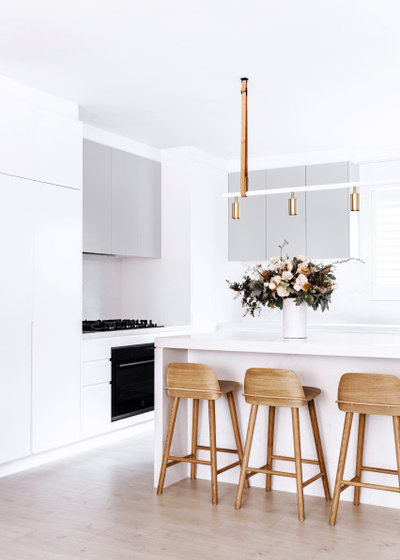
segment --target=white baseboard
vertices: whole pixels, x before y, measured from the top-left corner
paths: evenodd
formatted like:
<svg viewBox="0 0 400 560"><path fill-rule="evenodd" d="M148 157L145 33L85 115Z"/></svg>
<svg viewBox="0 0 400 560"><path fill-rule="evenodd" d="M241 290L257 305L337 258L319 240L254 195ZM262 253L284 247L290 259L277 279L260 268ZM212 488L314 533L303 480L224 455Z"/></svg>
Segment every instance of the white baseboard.
<svg viewBox="0 0 400 560"><path fill-rule="evenodd" d="M1 465L0 466L0 478L30 469L39 466L64 458L89 450L137 435L145 432L152 431L154 427L154 420L148 420L129 427L77 442L70 445L26 457Z"/></svg>

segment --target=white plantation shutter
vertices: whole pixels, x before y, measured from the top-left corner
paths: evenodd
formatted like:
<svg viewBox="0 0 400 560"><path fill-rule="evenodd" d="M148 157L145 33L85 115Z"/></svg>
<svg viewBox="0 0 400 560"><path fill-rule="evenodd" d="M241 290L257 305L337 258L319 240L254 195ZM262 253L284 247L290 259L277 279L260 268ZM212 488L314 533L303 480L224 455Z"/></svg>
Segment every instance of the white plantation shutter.
<svg viewBox="0 0 400 560"><path fill-rule="evenodd" d="M372 191L371 209L372 213L372 285L373 299L380 300L400 300L400 187L395 189L381 189Z"/></svg>

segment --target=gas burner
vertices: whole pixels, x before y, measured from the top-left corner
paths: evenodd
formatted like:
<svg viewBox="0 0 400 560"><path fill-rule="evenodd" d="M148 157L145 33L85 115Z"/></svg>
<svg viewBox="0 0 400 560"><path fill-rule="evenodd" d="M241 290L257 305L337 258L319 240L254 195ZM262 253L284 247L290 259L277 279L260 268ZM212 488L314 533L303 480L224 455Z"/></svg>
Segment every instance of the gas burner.
<svg viewBox="0 0 400 560"><path fill-rule="evenodd" d="M143 320L121 319L114 319L112 320L98 320L94 321L90 320L84 320L82 324L84 333L93 332L100 332L113 331L124 330L140 329L160 327L164 325L158 325L151 320Z"/></svg>

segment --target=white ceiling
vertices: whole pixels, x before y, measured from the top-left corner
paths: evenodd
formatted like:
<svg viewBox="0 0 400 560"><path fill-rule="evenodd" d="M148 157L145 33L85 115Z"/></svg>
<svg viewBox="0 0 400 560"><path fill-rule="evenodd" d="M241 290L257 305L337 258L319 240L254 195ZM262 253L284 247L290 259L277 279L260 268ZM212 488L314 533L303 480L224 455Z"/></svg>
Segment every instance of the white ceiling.
<svg viewBox="0 0 400 560"><path fill-rule="evenodd" d="M395 0L24 0L0 0L0 73L12 78L79 103L86 122L158 147L191 145L222 157L233 158L239 156L240 134L240 75L249 76L249 154L255 156L400 144L400 3Z"/></svg>

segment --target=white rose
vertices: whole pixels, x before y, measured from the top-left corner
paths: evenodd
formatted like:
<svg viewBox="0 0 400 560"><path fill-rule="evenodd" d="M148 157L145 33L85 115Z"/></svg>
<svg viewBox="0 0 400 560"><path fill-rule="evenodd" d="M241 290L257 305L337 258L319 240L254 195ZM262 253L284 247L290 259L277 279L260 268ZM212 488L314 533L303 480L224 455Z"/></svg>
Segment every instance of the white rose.
<svg viewBox="0 0 400 560"><path fill-rule="evenodd" d="M275 283L271 282L268 284L268 288L272 290L276 290L277 287Z"/></svg>
<svg viewBox="0 0 400 560"><path fill-rule="evenodd" d="M284 298L288 296L289 294L288 290L284 287L283 286L279 286L277 289L277 295L280 297Z"/></svg>
<svg viewBox="0 0 400 560"><path fill-rule="evenodd" d="M291 280L293 278L293 274L289 270L282 272L282 278L287 281Z"/></svg>
<svg viewBox="0 0 400 560"><path fill-rule="evenodd" d="M277 264L280 260L280 258L276 256L270 258L270 262L273 264Z"/></svg>
<svg viewBox="0 0 400 560"><path fill-rule="evenodd" d="M279 284L282 278L280 275L276 275L271 278L271 282L275 283L277 285Z"/></svg>
<svg viewBox="0 0 400 560"><path fill-rule="evenodd" d="M304 262L308 260L306 256L304 255L299 255L295 257L300 261Z"/></svg>
<svg viewBox="0 0 400 560"><path fill-rule="evenodd" d="M308 282L307 276L306 276L303 274L299 274L299 275L296 280L296 285L297 283L300 287L307 282Z"/></svg>

